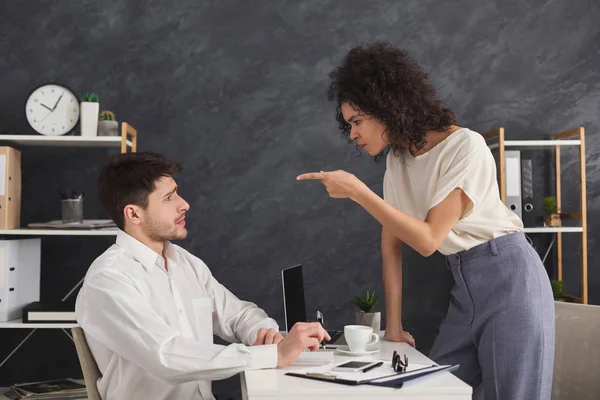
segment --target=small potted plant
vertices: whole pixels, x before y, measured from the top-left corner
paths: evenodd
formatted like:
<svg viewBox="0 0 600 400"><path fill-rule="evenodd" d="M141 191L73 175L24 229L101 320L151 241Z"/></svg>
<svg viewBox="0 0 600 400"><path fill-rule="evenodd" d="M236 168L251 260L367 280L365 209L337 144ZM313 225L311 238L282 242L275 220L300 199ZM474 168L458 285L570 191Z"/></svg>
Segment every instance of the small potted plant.
<svg viewBox="0 0 600 400"><path fill-rule="evenodd" d="M80 110L80 127L82 136L97 136L99 108L99 98L97 94L85 92L82 98Z"/></svg>
<svg viewBox="0 0 600 400"><path fill-rule="evenodd" d="M98 136L118 136L118 122L116 121L114 113L110 111L106 110L99 113L98 130Z"/></svg>
<svg viewBox="0 0 600 400"><path fill-rule="evenodd" d="M563 296L565 295L563 286L563 282L560 280L551 280L551 285L553 293L554 299L554 300L559 301L564 301Z"/></svg>
<svg viewBox="0 0 600 400"><path fill-rule="evenodd" d="M562 280L551 280L551 285L553 293L554 299L556 301L583 304L582 300L578 298L573 296L567 295L564 289Z"/></svg>
<svg viewBox="0 0 600 400"><path fill-rule="evenodd" d="M550 227L557 227L561 226L561 220L560 215L557 210L557 201L556 197L545 197L543 207L544 205L544 222L545 226Z"/></svg>
<svg viewBox="0 0 600 400"><path fill-rule="evenodd" d="M349 297L349 299L353 304L357 306L360 311L356 311L356 325L363 325L372 327L374 333L379 334L380 332L381 316L381 312L375 312L375 309L379 301L379 296L376 296L374 290L372 293L368 289L366 294L364 297L354 296Z"/></svg>

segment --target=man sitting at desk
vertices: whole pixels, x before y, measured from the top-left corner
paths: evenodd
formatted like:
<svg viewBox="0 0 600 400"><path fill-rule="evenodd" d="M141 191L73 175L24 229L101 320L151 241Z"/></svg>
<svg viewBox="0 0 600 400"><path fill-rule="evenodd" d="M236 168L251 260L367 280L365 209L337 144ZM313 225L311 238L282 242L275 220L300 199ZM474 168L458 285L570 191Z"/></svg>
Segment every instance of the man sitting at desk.
<svg viewBox="0 0 600 400"><path fill-rule="evenodd" d="M190 205L179 195L172 175L181 170L180 165L154 153L130 153L113 156L102 172L99 181L99 195L102 205L119 228L115 244L95 260L89 269L76 302L76 317L85 334L92 353L102 374L97 384L102 398L108 400L213 399L210 381L226 378L245 370L276 367L291 364L307 346L317 350L320 341L329 337L319 323L298 323L284 339L278 332L278 324L254 304L240 300L219 283L201 260L169 241L186 238L185 217ZM242 342L225 346L213 344L213 333L230 342Z"/></svg>

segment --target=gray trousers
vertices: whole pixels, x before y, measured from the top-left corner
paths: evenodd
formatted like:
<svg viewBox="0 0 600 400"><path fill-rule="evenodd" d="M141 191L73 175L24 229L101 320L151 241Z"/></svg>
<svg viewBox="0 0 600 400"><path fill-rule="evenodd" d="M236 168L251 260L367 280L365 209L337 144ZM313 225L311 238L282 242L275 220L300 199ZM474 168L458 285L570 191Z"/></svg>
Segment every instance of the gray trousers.
<svg viewBox="0 0 600 400"><path fill-rule="evenodd" d="M538 255L522 231L503 236L465 251L447 256L446 263L451 270L455 281L446 318L443 322L430 354L430 358L440 364L461 364L454 374L474 388L473 398L489 400L495 399L520 400L550 399L553 371L555 330L554 303L549 278Z"/></svg>

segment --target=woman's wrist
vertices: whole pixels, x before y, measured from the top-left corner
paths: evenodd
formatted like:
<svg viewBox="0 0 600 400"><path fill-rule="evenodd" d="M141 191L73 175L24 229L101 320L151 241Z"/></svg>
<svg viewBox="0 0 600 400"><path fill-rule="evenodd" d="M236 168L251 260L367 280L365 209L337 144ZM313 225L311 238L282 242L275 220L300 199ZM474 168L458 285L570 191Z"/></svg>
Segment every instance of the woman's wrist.
<svg viewBox="0 0 600 400"><path fill-rule="evenodd" d="M386 321L386 333L387 331L394 332L399 332L403 331L403 327L401 322L392 321L388 321L387 323Z"/></svg>
<svg viewBox="0 0 600 400"><path fill-rule="evenodd" d="M353 192L354 192L350 197L350 199L361 205L363 205L364 201L370 194L374 193L368 186L361 181L360 180L360 184L355 188Z"/></svg>

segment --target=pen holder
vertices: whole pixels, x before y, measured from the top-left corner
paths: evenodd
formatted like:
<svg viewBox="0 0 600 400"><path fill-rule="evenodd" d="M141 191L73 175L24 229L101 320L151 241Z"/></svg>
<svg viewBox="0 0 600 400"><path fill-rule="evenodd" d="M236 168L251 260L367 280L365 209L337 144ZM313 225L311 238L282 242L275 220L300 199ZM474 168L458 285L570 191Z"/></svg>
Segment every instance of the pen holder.
<svg viewBox="0 0 600 400"><path fill-rule="evenodd" d="M65 223L83 223L83 198L77 199L61 199L62 222Z"/></svg>

